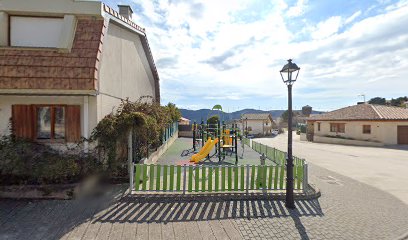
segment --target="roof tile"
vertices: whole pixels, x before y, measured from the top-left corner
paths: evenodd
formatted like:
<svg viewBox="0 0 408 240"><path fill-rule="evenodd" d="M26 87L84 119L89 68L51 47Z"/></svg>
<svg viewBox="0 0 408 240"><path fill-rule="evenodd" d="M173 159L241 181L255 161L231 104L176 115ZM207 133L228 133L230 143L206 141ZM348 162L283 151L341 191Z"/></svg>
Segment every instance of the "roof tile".
<svg viewBox="0 0 408 240"><path fill-rule="evenodd" d="M247 114L242 114L242 115L241 119L256 120L265 120L269 118L269 117L272 118L271 114L265 113L259 113L253 114L245 113Z"/></svg>
<svg viewBox="0 0 408 240"><path fill-rule="evenodd" d="M314 115L310 116L307 120L342 120L346 121L355 120L408 120L408 109L406 108L387 106L383 105L363 104L356 105L343 108L322 114Z"/></svg>

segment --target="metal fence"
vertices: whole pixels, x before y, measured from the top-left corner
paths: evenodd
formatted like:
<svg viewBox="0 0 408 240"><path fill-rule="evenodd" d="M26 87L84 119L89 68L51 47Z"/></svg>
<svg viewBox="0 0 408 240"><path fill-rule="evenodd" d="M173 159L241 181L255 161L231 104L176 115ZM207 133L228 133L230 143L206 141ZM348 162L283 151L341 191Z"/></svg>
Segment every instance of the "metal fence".
<svg viewBox="0 0 408 240"><path fill-rule="evenodd" d="M287 153L278 149L259 143L252 140L252 149L257 152L261 154L265 154L266 157L270 160L281 166L286 164L286 161ZM305 160L295 156L293 156L293 162L295 166L302 166L305 164ZM246 145L250 146L250 139L248 139L244 138L243 140Z"/></svg>
<svg viewBox="0 0 408 240"><path fill-rule="evenodd" d="M192 125L180 125L178 126L179 130L180 131L192 131Z"/></svg>
<svg viewBox="0 0 408 240"><path fill-rule="evenodd" d="M247 165L238 166L234 165L221 166L207 165L189 166L191 165L161 165L131 164L131 170L130 189L134 191L157 192L176 192L184 194L198 192L243 192L284 190L286 187L286 173L285 166ZM298 165L294 167L294 190L300 190L305 189L307 185L307 165Z"/></svg>
<svg viewBox="0 0 408 240"><path fill-rule="evenodd" d="M178 122L173 122L175 123L170 124L162 131L161 142L152 144L153 143L148 143L143 141L139 138L136 130L130 131L128 137L128 158L129 164L134 163L139 163L142 159L147 158L153 153L161 146L167 142L178 130Z"/></svg>
<svg viewBox="0 0 408 240"><path fill-rule="evenodd" d="M166 129L165 127L162 137L163 143L164 143L171 138L178 129L178 122L173 122L175 123L169 124L169 125Z"/></svg>

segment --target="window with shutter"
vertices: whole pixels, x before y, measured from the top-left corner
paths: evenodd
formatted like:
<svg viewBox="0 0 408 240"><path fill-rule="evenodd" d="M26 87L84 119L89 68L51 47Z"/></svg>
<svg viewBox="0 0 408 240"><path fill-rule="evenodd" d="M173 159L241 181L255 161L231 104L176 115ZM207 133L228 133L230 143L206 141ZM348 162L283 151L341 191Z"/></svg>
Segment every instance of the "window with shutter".
<svg viewBox="0 0 408 240"><path fill-rule="evenodd" d="M80 105L14 105L12 107L12 126L15 137L42 140L74 142L78 142L81 137L80 110Z"/></svg>
<svg viewBox="0 0 408 240"><path fill-rule="evenodd" d="M69 142L76 142L80 141L81 137L81 127L80 110L80 106L78 105L68 105L67 107L66 105L65 125L66 141Z"/></svg>
<svg viewBox="0 0 408 240"><path fill-rule="evenodd" d="M14 135L19 138L32 139L34 138L34 123L33 125L34 118L34 114L33 107L30 105L12 105L12 130Z"/></svg>

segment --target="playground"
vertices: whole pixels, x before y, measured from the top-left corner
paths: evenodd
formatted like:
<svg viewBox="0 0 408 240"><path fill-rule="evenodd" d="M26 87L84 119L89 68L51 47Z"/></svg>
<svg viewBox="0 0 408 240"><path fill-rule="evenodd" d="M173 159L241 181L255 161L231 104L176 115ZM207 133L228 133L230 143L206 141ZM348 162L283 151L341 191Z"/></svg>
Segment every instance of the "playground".
<svg viewBox="0 0 408 240"><path fill-rule="evenodd" d="M222 121L210 117L206 122L202 121L198 124L194 122L192 127L193 138L177 138L154 164L134 163L130 164L130 188L133 193L145 193L150 192L191 194L200 193L250 193L281 192L286 189L286 153L278 149L266 146L251 140L245 137L246 131L236 123L226 124ZM307 189L307 165L304 159L294 158L293 170L294 174L294 190L300 193ZM170 131L176 133L178 131Z"/></svg>
<svg viewBox="0 0 408 240"><path fill-rule="evenodd" d="M254 141L250 144L249 138L238 142L237 155L231 154L221 158L221 163L214 147L207 155L213 158L202 157L202 161L197 163L191 162L192 158L196 153L185 154L186 149L192 145L192 139L188 138L177 138L167 151L160 157L156 164L134 164L131 171L135 174L131 180L134 184L131 187L133 193L178 193L182 194L211 193L258 193L273 192L280 193L286 189L286 178L285 153L279 150L258 143ZM307 165L303 159L294 158L294 188L296 193L302 193L307 185ZM238 155L238 162L235 161Z"/></svg>
<svg viewBox="0 0 408 240"><path fill-rule="evenodd" d="M185 163L189 165L195 165L190 163L190 159L193 154L182 156L181 153L187 149L192 146L192 138L178 138L173 144L158 160L157 164L164 165L182 165ZM241 146L241 140L238 143L239 146L237 150L238 156L238 165L254 164L256 165L260 164L260 154L251 148L247 145ZM235 165L235 156L226 156L222 163L224 165ZM210 161L202 161L199 165L218 165L218 160L215 155ZM266 158L265 165L277 165L272 161ZM210 154L214 155L215 151L214 150Z"/></svg>

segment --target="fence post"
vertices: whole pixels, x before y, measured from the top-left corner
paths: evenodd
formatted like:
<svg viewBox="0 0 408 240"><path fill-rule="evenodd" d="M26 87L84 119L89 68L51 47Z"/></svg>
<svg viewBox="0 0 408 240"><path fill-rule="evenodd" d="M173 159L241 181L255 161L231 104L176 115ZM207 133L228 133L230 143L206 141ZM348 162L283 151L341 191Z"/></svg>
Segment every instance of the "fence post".
<svg viewBox="0 0 408 240"><path fill-rule="evenodd" d="M186 190L186 176L187 170L186 170L187 168L185 164L183 166L183 172L184 170L183 175L183 195L185 194Z"/></svg>
<svg viewBox="0 0 408 240"><path fill-rule="evenodd" d="M249 178L250 166L248 165L246 165L247 174L246 177L246 194L249 194Z"/></svg>
<svg viewBox="0 0 408 240"><path fill-rule="evenodd" d="M132 163L130 168L131 172L130 179L130 194L131 192L134 188L134 164Z"/></svg>
<svg viewBox="0 0 408 240"><path fill-rule="evenodd" d="M304 161L303 170L303 183L302 181L303 187L303 192L305 192L307 188L308 184L308 165L306 161Z"/></svg>
<svg viewBox="0 0 408 240"><path fill-rule="evenodd" d="M133 148L132 141L133 137L132 136L132 130L130 130L128 134L128 160L129 178L129 188L130 194L133 189L134 179L134 172L133 155L133 151L132 146Z"/></svg>
<svg viewBox="0 0 408 240"><path fill-rule="evenodd" d="M273 160L276 164L276 150L274 146L273 151Z"/></svg>

